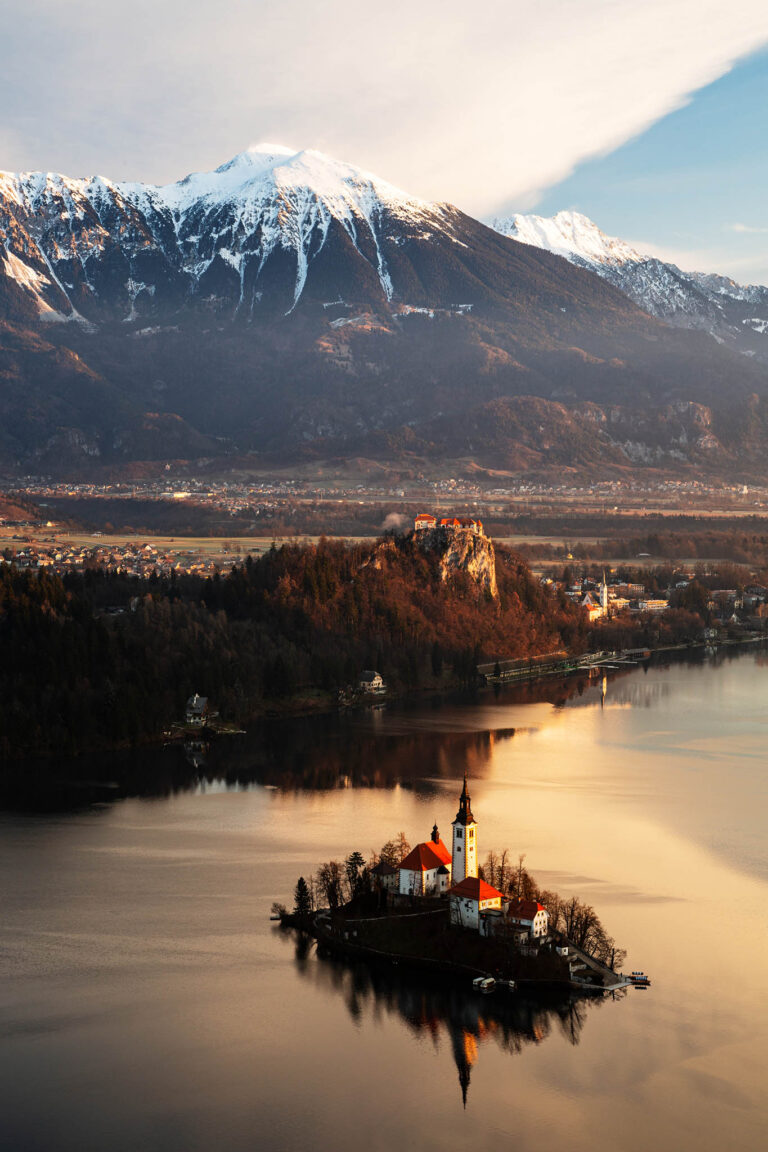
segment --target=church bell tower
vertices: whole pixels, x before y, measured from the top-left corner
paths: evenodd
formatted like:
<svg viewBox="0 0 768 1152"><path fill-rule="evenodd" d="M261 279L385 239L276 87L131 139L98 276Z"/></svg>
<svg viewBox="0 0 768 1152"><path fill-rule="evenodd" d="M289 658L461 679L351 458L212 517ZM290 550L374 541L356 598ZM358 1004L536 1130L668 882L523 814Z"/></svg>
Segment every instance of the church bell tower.
<svg viewBox="0 0 768 1152"><path fill-rule="evenodd" d="M476 877L478 873L477 860L477 825L472 814L467 784L466 772L458 812L452 826L453 831L452 844L452 882L455 884L468 877Z"/></svg>

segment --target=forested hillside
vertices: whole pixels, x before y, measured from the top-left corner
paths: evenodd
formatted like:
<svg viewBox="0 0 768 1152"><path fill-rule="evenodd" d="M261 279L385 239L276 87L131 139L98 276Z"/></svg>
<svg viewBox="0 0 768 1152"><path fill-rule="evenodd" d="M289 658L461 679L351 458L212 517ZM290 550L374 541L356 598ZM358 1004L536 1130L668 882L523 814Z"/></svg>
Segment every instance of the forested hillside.
<svg viewBox="0 0 768 1152"><path fill-rule="evenodd" d="M11 565L0 568L0 756L7 758L33 754L74 753L153 739L182 716L186 698L195 691L208 697L224 718L242 723L268 708L306 706L309 699L329 702L365 668L376 668L395 692L472 681L477 661L523 656L565 647L580 651L586 644L586 626L581 609L543 587L517 555L499 547L496 552L497 599L481 591L470 575L459 569L445 580L439 553L421 551L408 536L369 546L322 541L316 546L287 545L206 580L194 577L140 580L112 572L92 571L60 576L17 572Z"/></svg>

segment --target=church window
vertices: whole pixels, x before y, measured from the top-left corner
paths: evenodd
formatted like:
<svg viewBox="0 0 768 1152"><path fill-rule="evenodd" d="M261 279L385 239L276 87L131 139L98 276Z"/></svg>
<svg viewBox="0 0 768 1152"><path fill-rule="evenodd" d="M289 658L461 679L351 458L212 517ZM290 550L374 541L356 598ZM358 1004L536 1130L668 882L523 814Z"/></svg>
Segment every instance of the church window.
<svg viewBox="0 0 768 1152"><path fill-rule="evenodd" d="M462 839L463 832L461 828L456 829L456 835L458 839Z"/></svg>

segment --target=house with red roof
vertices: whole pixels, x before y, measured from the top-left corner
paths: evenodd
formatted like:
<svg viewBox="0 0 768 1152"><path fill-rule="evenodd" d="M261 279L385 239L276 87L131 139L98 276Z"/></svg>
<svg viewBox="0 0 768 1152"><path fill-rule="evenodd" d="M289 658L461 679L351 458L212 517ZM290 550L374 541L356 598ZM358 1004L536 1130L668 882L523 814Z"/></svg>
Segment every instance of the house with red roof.
<svg viewBox="0 0 768 1152"><path fill-rule="evenodd" d="M423 513L416 516L414 524L415 530L434 528L437 523L436 517L428 513Z"/></svg>
<svg viewBox="0 0 768 1152"><path fill-rule="evenodd" d="M417 844L401 862L399 872L399 890L402 895L441 895L449 889L451 880L451 855L439 835L436 823L429 841Z"/></svg>
<svg viewBox="0 0 768 1152"><path fill-rule="evenodd" d="M482 931L481 921L488 913L501 915L503 894L477 876L468 876L449 889L450 913L451 923L458 926Z"/></svg>
<svg viewBox="0 0 768 1152"><path fill-rule="evenodd" d="M530 938L535 939L548 936L548 913L545 907L536 901L514 898L509 905L506 913L511 924L527 931Z"/></svg>

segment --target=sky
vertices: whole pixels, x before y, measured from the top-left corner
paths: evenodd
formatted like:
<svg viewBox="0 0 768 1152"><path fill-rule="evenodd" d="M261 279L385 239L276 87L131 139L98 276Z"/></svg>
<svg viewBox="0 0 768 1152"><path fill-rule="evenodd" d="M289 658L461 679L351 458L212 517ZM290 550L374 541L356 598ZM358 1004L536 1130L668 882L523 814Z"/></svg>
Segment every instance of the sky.
<svg viewBox="0 0 768 1152"><path fill-rule="evenodd" d="M689 266L768 282L768 214L762 210L768 163L762 151L768 90L768 7L763 0L491 0L478 7L454 0L280 0L131 0L0 0L4 66L0 75L0 170L56 170L75 176L100 173L114 179L166 182L218 165L263 139L320 150L368 169L418 196L452 202L476 216L577 206L605 230Z"/></svg>

